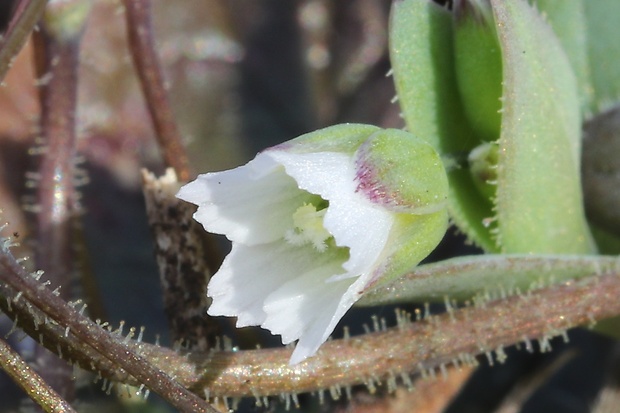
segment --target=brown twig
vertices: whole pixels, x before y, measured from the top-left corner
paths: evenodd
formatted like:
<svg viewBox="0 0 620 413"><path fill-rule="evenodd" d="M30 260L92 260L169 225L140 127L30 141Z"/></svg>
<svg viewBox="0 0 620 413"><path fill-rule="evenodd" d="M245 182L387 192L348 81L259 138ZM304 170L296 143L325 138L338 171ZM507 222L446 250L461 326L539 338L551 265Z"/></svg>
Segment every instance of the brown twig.
<svg viewBox="0 0 620 413"><path fill-rule="evenodd" d="M551 364L537 369L527 377L522 378L503 399L500 405L494 411L494 413L517 413L522 411L524 405L536 391L538 391L546 382L572 359L576 356L576 351L566 351L560 354Z"/></svg>
<svg viewBox="0 0 620 413"><path fill-rule="evenodd" d="M216 412L212 407L182 386L168 375L141 356L137 355L127 343L113 336L69 306L59 297L50 290L36 280L22 267L4 247L0 255L0 281L7 284L13 291L19 291L24 298L37 307L48 317L71 332L78 339L121 367L152 391L158 394L182 412Z"/></svg>
<svg viewBox="0 0 620 413"><path fill-rule="evenodd" d="M163 294L164 307L168 320L172 337L175 342L183 342L186 348L206 350L214 344L216 336L221 332L215 319L206 315L205 310L209 304L206 294L207 284L210 278L209 268L206 251L210 246L204 244L211 240L205 237L205 232L201 225L191 218L196 209L193 205L179 200L175 196L180 186L172 169L168 169L165 175L159 178L143 170L143 191L146 204L147 215L155 246L155 256L158 264Z"/></svg>
<svg viewBox="0 0 620 413"><path fill-rule="evenodd" d="M17 5L6 32L0 39L0 80L2 80L11 66L14 59L26 42L33 29L42 16L47 0L21 0Z"/></svg>
<svg viewBox="0 0 620 413"><path fill-rule="evenodd" d="M346 404L339 404L334 413L443 413L466 383L476 368L467 366L448 366L446 370L445 376L435 380L426 380L419 378L412 382L412 386L401 386L392 391L391 397L384 390L373 395L363 391L354 392Z"/></svg>
<svg viewBox="0 0 620 413"><path fill-rule="evenodd" d="M170 105L165 85L163 71L156 52L154 43L150 9L150 0L124 0L125 11L129 44L135 67L140 80L145 98L154 126L156 134L166 165L173 168L181 181L189 181L191 174L188 157L176 124L173 111Z"/></svg>
<svg viewBox="0 0 620 413"><path fill-rule="evenodd" d="M18 355L4 340L0 339L0 366L28 395L35 402L46 412L51 413L70 413L75 411L68 402L64 400Z"/></svg>
<svg viewBox="0 0 620 413"><path fill-rule="evenodd" d="M419 380L414 383L413 396L407 400L407 404L400 403L400 412L433 413L443 413L466 384L471 376L476 370L476 366L450 366L446 371L445 376L439 380Z"/></svg>

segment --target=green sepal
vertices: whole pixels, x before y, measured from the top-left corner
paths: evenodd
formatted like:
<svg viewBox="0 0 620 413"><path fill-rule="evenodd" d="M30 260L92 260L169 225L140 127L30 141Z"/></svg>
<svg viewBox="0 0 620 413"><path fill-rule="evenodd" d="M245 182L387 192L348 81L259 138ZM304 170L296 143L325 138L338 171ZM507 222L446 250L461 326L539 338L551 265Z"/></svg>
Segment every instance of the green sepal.
<svg viewBox="0 0 620 413"><path fill-rule="evenodd" d="M281 149L296 153L329 152L334 152L347 153L352 155L367 138L372 134L380 130L380 128L372 125L350 123L352 124L339 124L308 133L273 147L272 149Z"/></svg>
<svg viewBox="0 0 620 413"><path fill-rule="evenodd" d="M418 215L402 213L396 215L394 227L386 244L387 246L379 260L381 267L376 270L377 277L368 287L369 291L380 285L386 285L408 273L413 269L436 248L446 233L448 226L448 214L446 208L434 213L423 215Z"/></svg>
<svg viewBox="0 0 620 413"><path fill-rule="evenodd" d="M392 129L377 131L367 139L356 152L354 160L357 169L358 191L364 192L366 197L390 210L415 214L427 214L446 208L448 189L448 181L442 160L430 144L404 131Z"/></svg>

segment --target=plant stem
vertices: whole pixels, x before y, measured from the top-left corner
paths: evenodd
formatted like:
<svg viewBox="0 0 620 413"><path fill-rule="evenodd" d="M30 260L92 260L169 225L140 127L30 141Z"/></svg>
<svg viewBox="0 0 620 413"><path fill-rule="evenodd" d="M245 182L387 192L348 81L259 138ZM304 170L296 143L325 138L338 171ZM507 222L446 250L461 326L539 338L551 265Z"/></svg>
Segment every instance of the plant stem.
<svg viewBox="0 0 620 413"><path fill-rule="evenodd" d="M483 293L493 296L512 295L513 293L595 274L614 273L620 271L620 261L617 257L609 256L559 255L485 254L484 255L466 256L449 259L435 263L418 266L409 273L387 283L379 284L364 295L357 305L377 305L432 301L443 302L446 296L460 301L468 300L478 294Z"/></svg>
<svg viewBox="0 0 620 413"><path fill-rule="evenodd" d="M549 338L563 334L569 328L594 322L620 314L620 272L608 275L594 276L575 282L567 282L524 294L455 310L414 322L401 322L398 327L353 338L330 341L324 344L315 356L296 366L288 366L291 349L269 349L207 354L191 353L175 360L165 359L166 364L175 368L170 373L198 393L207 385L212 396L227 396L274 395L312 391L369 382L376 378L383 380L393 375L413 373L426 373L447 364L476 363L473 356L486 353L490 359L495 351L497 361L502 362L504 355L502 348L522 341L530 349L530 340L537 340L542 348L547 349ZM152 352L147 358L155 360Z"/></svg>
<svg viewBox="0 0 620 413"><path fill-rule="evenodd" d="M33 29L43 14L44 9L48 0L20 0L15 9L14 14L9 23L8 28L4 36L0 38L0 80L4 79L6 73L10 68L15 57L23 47Z"/></svg>
<svg viewBox="0 0 620 413"><path fill-rule="evenodd" d="M182 412L217 412L212 407L182 386L176 381L142 357L136 354L127 343L113 336L66 304L62 299L36 280L19 265L8 251L4 248L0 255L0 280L12 289L21 293L25 299L34 305L61 326L65 327L78 339L96 350L104 356L125 370L148 388L165 399Z"/></svg>
<svg viewBox="0 0 620 413"><path fill-rule="evenodd" d="M356 337L329 341L323 345L315 356L296 366L288 366L291 349L284 348L241 351L209 351L179 352L153 345L128 341L122 348L136 353L171 376L184 386L199 394L211 397L246 397L311 392L363 383L371 384L377 381L417 373L424 374L450 364L477 364L474 356L484 354L501 362L504 356L502 348L522 341L529 350L532 341L537 340L542 349L548 349L551 336L564 334L566 329L594 322L620 314L620 271L606 270L603 275L595 275L492 301L480 299L473 305L410 322L401 314L397 327ZM121 364L122 357L108 356L108 360L93 355L89 348L97 348L92 340L86 341L74 331L73 324L84 325L83 317L75 315L68 323L63 316L60 326L39 323L35 330L23 311L19 315L22 327L32 335L43 334L48 348L55 349L56 343L72 343L62 351L86 368L97 371L109 379L135 385L143 381L126 366ZM41 297L34 302L46 314L53 315L47 307L66 306L57 296L53 302ZM7 273L12 271L9 258L4 256L0 258L0 280L7 282ZM15 319L16 314L6 310L8 303L14 310L24 304L24 296L18 302L0 299L0 306ZM97 327L100 334L118 343L118 336ZM69 338L61 336L64 325L72 326ZM22 285L9 282L13 289ZM546 273L554 272L552 267L546 267ZM2 294L11 297L4 287ZM46 316L36 315L39 320Z"/></svg>
<svg viewBox="0 0 620 413"><path fill-rule="evenodd" d="M61 297L70 299L71 268L72 256L71 229L72 219L75 213L76 195L74 185L74 166L76 150L76 133L75 129L79 52L79 38L75 38L70 41L60 41L53 33L49 32L43 24L35 37L35 49L37 53L37 74L40 79L45 79L40 87L41 113L40 128L45 148L39 168L39 177L37 188L37 214L38 234L36 253L36 264L38 269L44 270L53 283L62 287Z"/></svg>
<svg viewBox="0 0 620 413"><path fill-rule="evenodd" d="M62 358L70 361L79 366L88 366L89 370L94 371L103 370L116 371L116 376L123 377L122 381L129 380L127 372L114 362L104 357L93 348L78 339L70 332L65 335L65 329L56 323L50 322L47 315L22 297L12 289L4 284L0 284L0 310L15 321L19 320L18 324L21 329L32 337L37 339L39 343L53 352L62 353ZM112 332L109 326L107 331ZM135 379L131 378L136 383Z"/></svg>
<svg viewBox="0 0 620 413"><path fill-rule="evenodd" d="M212 252L214 248L201 225L191 217L196 208L174 197L180 186L172 169L168 169L165 175L159 178L143 170L143 187L147 216L155 244L155 255L158 265L163 293L164 309L167 316L172 338L176 342L182 342L186 348L206 350L214 344L217 335L222 333L216 320L204 313L209 304L206 294L207 284L210 278L209 266L217 268L213 263L209 264L207 251Z"/></svg>
<svg viewBox="0 0 620 413"><path fill-rule="evenodd" d="M181 181L188 181L191 176L188 157L176 124L174 114L169 101L165 85L163 71L156 52L154 42L149 0L123 0L125 11L129 44L135 67L140 80L145 98L154 126L158 142L163 154L166 165L173 168Z"/></svg>
<svg viewBox="0 0 620 413"><path fill-rule="evenodd" d="M66 8L79 8L84 0L75 0L60 5L53 3L49 5L39 26L39 30L33 36L37 74L40 84L39 94L41 105L40 128L44 149L38 171L36 215L37 221L37 241L35 251L36 268L43 270L52 284L60 288L60 297L66 300L72 299L71 289L73 270L73 241L72 237L77 211L77 196L75 184L76 124L79 54L80 42L88 13L70 13L71 18L66 18ZM49 352L40 347L36 351L36 358L40 373L65 399L72 401L75 397L75 390L72 367Z"/></svg>
<svg viewBox="0 0 620 413"><path fill-rule="evenodd" d="M75 412L71 405L60 397L18 354L4 340L0 339L0 366L28 395L35 402L47 413L68 413Z"/></svg>

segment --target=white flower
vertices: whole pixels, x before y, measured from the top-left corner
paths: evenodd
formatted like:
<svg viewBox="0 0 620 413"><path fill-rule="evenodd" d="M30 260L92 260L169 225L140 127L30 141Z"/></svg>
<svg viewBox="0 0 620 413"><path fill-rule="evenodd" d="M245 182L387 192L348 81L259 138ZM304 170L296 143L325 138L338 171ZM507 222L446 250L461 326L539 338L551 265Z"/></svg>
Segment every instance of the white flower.
<svg viewBox="0 0 620 413"><path fill-rule="evenodd" d="M416 138L399 131L383 131L366 125L342 125L310 134L260 153L246 165L228 171L205 174L181 188L177 196L200 207L194 216L208 231L226 235L232 242L232 250L208 285L208 295L214 300L208 311L210 315L237 316L237 327L259 325L281 336L284 344L299 340L290 361L295 364L314 354L332 332L343 315L378 278L392 269L403 266L389 262L399 255L398 246L389 244L403 239L402 229L417 226L429 216L439 223L441 235L414 243L422 246L423 254L407 252L406 264L409 269L427 255L436 244L445 230L444 198L428 203L423 198L417 206L405 205L391 186L377 177L372 148L364 146L371 136L390 134L405 135L408 140ZM446 176L441 167L440 182L442 186ZM342 142L342 136L349 136L349 142Z"/></svg>

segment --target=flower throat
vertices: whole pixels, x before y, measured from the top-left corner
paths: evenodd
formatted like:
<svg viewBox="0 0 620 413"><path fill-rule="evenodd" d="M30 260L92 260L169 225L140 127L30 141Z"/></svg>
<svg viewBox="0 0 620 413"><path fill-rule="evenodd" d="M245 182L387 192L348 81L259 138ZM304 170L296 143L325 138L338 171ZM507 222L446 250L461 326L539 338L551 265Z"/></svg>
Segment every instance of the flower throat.
<svg viewBox="0 0 620 413"><path fill-rule="evenodd" d="M317 196L299 207L293 214L293 227L286 232L285 237L286 241L292 245L299 246L310 244L318 251L323 252L327 249L329 240L333 241L333 237L323 225L323 221L329 202Z"/></svg>

